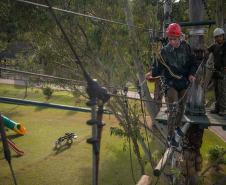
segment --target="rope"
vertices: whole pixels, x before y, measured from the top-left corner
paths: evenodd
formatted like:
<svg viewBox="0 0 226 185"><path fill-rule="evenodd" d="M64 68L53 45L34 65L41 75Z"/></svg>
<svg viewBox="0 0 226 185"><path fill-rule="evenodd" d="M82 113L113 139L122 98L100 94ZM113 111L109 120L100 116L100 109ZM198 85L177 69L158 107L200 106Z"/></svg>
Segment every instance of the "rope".
<svg viewBox="0 0 226 185"><path fill-rule="evenodd" d="M36 76L41 78L42 77L46 79L49 79L60 80L74 83L78 85L85 85L88 83L85 81L77 80L69 78L67 78L56 76L43 74L37 73L26 71L19 70L15 69L9 68L0 67L0 70L3 70L8 71L14 73L22 74L32 76ZM113 86L109 85L105 85L103 86L110 88L108 89L112 89L123 90L118 87Z"/></svg>
<svg viewBox="0 0 226 185"><path fill-rule="evenodd" d="M177 79L181 79L183 77L175 74L174 74L170 68L166 63L162 57L161 53L159 53L160 60L161 64L165 66L169 72L171 76L172 76Z"/></svg>
<svg viewBox="0 0 226 185"><path fill-rule="evenodd" d="M33 76L37 76L51 79L63 80L64 81L72 82L76 83L80 85L84 85L87 83L84 81L82 81L71 79L55 76L48 75L36 73L25 71L23 71L12 69L0 67L1 70L6 70L11 72L24 74ZM157 104L161 103L163 104L170 105L170 103L162 103L161 101L151 100L143 99L139 99L131 97L128 97L127 95L127 99L140 100L146 102L152 102ZM107 93L113 97L123 97L125 96L114 94L116 93ZM116 88L112 86L105 86L111 89L121 90L123 89ZM144 84L146 80L145 79L142 83L142 85Z"/></svg>
<svg viewBox="0 0 226 185"><path fill-rule="evenodd" d="M20 73L28 75L38 76L40 77L56 79L61 80L72 82L82 85L85 85L85 81L80 81L72 79L64 78L55 76L47 75L46 75L35 73L24 71L17 70L11 69L0 67L0 69L9 71L13 72ZM128 97L127 95L127 99L138 100L146 102L152 102L157 104L168 105L173 105L173 103L166 103L166 102L164 103L160 101L154 100L141 99L140 97L140 99L132 97ZM124 96L122 95L118 95L114 93L108 93L110 96L115 97L120 97L124 98ZM109 88L115 89L113 86L105 86ZM142 83L142 86L143 84L146 80L145 79ZM123 90L121 89L116 89L118 90ZM180 102L179 100L178 102Z"/></svg>
<svg viewBox="0 0 226 185"><path fill-rule="evenodd" d="M71 14L78 16L84 17L92 19L97 20L104 22L115 24L131 27L133 27L137 29L142 29L140 30L148 31L148 32L152 30L153 29L149 29L144 27L131 25L129 24L127 24L123 22L111 20L99 17L85 14L77 12L71 11L72 10L67 10L55 7L52 7L53 10L55 10L66 13ZM33 2L24 0L15 0L18 2L32 5L41 7L45 8L49 8L49 6L47 5Z"/></svg>

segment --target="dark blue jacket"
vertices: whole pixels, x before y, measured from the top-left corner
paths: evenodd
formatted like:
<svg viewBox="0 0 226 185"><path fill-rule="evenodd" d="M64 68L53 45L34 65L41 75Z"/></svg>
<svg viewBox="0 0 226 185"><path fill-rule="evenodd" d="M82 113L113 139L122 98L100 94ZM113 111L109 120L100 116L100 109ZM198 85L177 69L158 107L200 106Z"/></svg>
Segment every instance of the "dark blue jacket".
<svg viewBox="0 0 226 185"><path fill-rule="evenodd" d="M188 79L189 75L195 75L196 71L198 67L195 56L192 54L190 46L184 41L183 40L178 48L173 48L169 43L164 47L162 48L160 53L164 61L169 67L174 74L183 77L180 79L178 79L172 76L169 71L160 61L160 59L157 60L153 65L152 73L153 77L158 76L164 76L165 78L166 84L170 87L172 87L179 91L187 88L189 84L189 80Z"/></svg>
<svg viewBox="0 0 226 185"><path fill-rule="evenodd" d="M211 45L208 49L208 51L213 53L214 57L214 68L218 71L223 71L226 66L226 42L224 42L223 45L219 46L221 45L215 44Z"/></svg>

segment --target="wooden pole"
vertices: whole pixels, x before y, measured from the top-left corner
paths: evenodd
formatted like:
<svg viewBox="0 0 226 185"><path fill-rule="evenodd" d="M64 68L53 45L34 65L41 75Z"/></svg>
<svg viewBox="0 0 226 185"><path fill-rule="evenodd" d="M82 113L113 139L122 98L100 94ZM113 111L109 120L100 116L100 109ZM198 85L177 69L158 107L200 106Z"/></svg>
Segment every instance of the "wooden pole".
<svg viewBox="0 0 226 185"><path fill-rule="evenodd" d="M188 95L188 101L186 113L191 115L198 116L205 115L204 89L201 84L203 80L204 75L204 71L203 67L199 67L198 71L196 74L196 81L192 84L191 95ZM196 57L196 59L199 66L203 61L205 52L204 37L204 29L200 26L195 26L190 30L189 35L190 33L190 38L189 40L192 51ZM198 143L201 143L202 139L202 134L198 134L194 143L191 142L192 144L195 148L196 154L195 152L195 157L191 158L184 155L184 159L186 163L187 164L191 163L190 167L187 167L186 181L189 185L193 184L197 184L198 169L196 168L195 164L190 162L191 161L195 161L196 164L196 158L200 155L199 153L200 147ZM204 7L203 0L189 0L189 18L190 22L197 21L202 21L204 16ZM196 133L200 133L202 132L200 128L195 126L196 125L192 125L190 129ZM192 151L188 150L189 154Z"/></svg>
<svg viewBox="0 0 226 185"><path fill-rule="evenodd" d="M204 29L200 26L194 26L196 27L192 27L189 33L190 34L189 43L191 47L192 50L196 56L197 61L199 66L200 63L201 65L204 55L205 48L204 41ZM195 84L194 84L196 91L197 89L201 90L196 93L197 94L192 95L190 99L188 99L187 109L186 111L190 114L204 114L205 112L204 99L204 93L203 89L200 84L202 75L201 72L203 70L200 70L200 73L197 74L197 79ZM204 8L203 1L201 0L189 0L189 16L190 22L197 21L201 21L203 20Z"/></svg>
<svg viewBox="0 0 226 185"><path fill-rule="evenodd" d="M204 29L202 27L196 26L197 27L193 27L190 31L190 43L191 47L193 50L204 49ZM203 10L204 8L202 0L189 0L189 18L190 22L197 21L202 21L203 19Z"/></svg>
<svg viewBox="0 0 226 185"><path fill-rule="evenodd" d="M140 179L138 183L136 184L139 185L151 185L151 177L147 176L148 175L143 175Z"/></svg>

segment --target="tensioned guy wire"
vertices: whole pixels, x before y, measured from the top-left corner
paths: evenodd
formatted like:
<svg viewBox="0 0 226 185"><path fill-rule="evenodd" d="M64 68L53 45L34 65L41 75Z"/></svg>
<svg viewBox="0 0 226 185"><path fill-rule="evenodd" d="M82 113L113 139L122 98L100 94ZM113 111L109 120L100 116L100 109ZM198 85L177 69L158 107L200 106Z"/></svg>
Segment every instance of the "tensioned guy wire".
<svg viewBox="0 0 226 185"><path fill-rule="evenodd" d="M104 18L99 17L85 14L77 12L71 11L72 10L67 10L55 7L52 7L52 9L58 11L66 13L75 15L77 16L86 17L88 18L97 20L109 23L121 25L132 27L138 29L139 29L150 32L151 31L153 30L151 29L139 26L131 25L128 24L123 22L112 20L111 20ZM44 4L37 3L25 0L15 0L18 2L32 5L41 7L45 8L49 8L49 6Z"/></svg>

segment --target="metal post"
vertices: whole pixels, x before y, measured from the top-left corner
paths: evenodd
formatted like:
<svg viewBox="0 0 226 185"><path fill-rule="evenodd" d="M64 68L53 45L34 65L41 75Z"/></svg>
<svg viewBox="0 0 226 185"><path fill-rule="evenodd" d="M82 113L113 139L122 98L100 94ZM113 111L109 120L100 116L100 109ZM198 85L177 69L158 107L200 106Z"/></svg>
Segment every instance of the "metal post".
<svg viewBox="0 0 226 185"><path fill-rule="evenodd" d="M93 147L92 151L93 155L93 162L92 160L93 166L92 171L93 183L91 184L96 185L98 184L97 165L96 160L97 162L97 153L99 153L97 145L97 124L93 124L92 127L92 137L93 141L92 145L93 143L92 149ZM96 118L96 105L93 105L91 109L91 119L95 120Z"/></svg>
<svg viewBox="0 0 226 185"><path fill-rule="evenodd" d="M164 15L163 30L163 38L165 37L166 25L170 24L171 22L172 7L172 0L165 0L164 5Z"/></svg>
<svg viewBox="0 0 226 185"><path fill-rule="evenodd" d="M103 101L94 97L92 97L92 99L88 102L87 103L88 106L91 106L91 119L87 121L87 124L91 126L92 126L92 137L88 139L87 138L87 143L92 144L93 151L92 152L93 159L92 164L93 164L92 171L92 177L93 177L92 181L92 185L98 185L99 168L100 150L101 141L102 129L104 125L102 122L103 114ZM98 110L96 110L96 109L98 105Z"/></svg>
<svg viewBox="0 0 226 185"><path fill-rule="evenodd" d="M98 123L97 126L97 139L98 155L96 157L96 171L97 185L98 183L99 172L99 168L100 152L101 145L102 133L103 127L104 125L102 121L103 115L103 103L102 101L98 101L98 105L97 118Z"/></svg>
<svg viewBox="0 0 226 185"><path fill-rule="evenodd" d="M80 68L87 82L87 88L86 90L89 97L89 102L88 100L87 105L91 107L92 111L91 120L87 120L87 124L92 126L92 137L88 139L87 138L87 142L93 146L93 185L97 185L98 183L98 179L99 149L100 139L99 141L97 140L102 138L101 137L97 135L102 132L98 131L98 126L102 125L102 115L101 116L99 115L97 121L96 111L96 107L97 101L101 101L102 103L100 107L99 105L99 111L101 108L101 114L104 114L103 113L103 104L107 102L108 101L110 97L106 89L102 87L98 84L96 80L92 79L89 74L86 70L77 53L65 31L53 10L53 9L49 1L50 0L45 0L45 1L48 6L49 10L57 25L60 29L63 35L63 36L74 56L75 62Z"/></svg>
<svg viewBox="0 0 226 185"><path fill-rule="evenodd" d="M201 66L196 74L196 80L192 88L196 90L197 93L192 95L188 100L186 111L187 114L196 115L204 115L205 113L204 89L201 86L201 82L204 75L203 73L203 69ZM193 52L194 52L197 61L197 65L201 64L203 60L205 51L204 38L204 30L201 26L197 26L191 28L189 33L190 35L189 43ZM190 22L199 21L203 21L203 13L204 7L203 0L189 0L189 16Z"/></svg>

